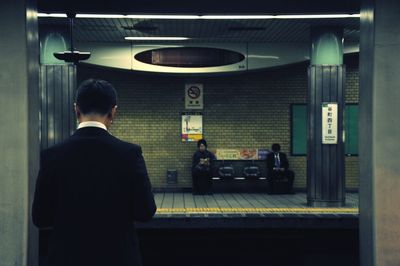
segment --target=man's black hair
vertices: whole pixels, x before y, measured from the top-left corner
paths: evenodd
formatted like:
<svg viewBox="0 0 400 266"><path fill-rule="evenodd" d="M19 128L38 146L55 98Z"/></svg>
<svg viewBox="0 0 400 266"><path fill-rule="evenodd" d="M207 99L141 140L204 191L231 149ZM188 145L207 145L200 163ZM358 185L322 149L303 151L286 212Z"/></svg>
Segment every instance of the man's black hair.
<svg viewBox="0 0 400 266"><path fill-rule="evenodd" d="M281 144L275 143L271 145L273 146L271 147L272 151L277 152L279 152L281 148L280 145Z"/></svg>
<svg viewBox="0 0 400 266"><path fill-rule="evenodd" d="M197 143L197 147L200 147L201 143L202 144L206 147L207 147L207 143L205 139L200 139Z"/></svg>
<svg viewBox="0 0 400 266"><path fill-rule="evenodd" d="M113 86L108 82L103 80L95 79L89 79L82 82L78 88L76 92L76 103L80 110L82 114L96 114L105 115L111 112L111 109L116 106L117 102L117 95L115 90Z"/></svg>

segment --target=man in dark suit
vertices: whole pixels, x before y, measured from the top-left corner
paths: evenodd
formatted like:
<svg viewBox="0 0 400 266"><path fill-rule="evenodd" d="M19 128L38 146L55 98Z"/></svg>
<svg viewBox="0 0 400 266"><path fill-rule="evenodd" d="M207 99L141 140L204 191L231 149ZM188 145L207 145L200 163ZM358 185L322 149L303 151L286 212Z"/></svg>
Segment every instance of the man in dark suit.
<svg viewBox="0 0 400 266"><path fill-rule="evenodd" d="M288 170L289 166L288 160L286 154L280 151L280 145L276 143L272 145L272 152L267 155L267 174L270 181L270 189L273 194L274 190L274 186L277 181L283 181L287 180L287 193L293 193L294 171Z"/></svg>
<svg viewBox="0 0 400 266"><path fill-rule="evenodd" d="M52 227L53 231L49 245L46 266L126 266L141 265L138 242L133 221L147 221L152 218L156 211L156 207L140 146L122 141L114 137L107 131L116 115L116 90L106 81L90 79L83 82L77 90L75 107L77 118L80 123L77 130L69 139L42 152L40 166L32 210L33 222L37 227Z"/></svg>

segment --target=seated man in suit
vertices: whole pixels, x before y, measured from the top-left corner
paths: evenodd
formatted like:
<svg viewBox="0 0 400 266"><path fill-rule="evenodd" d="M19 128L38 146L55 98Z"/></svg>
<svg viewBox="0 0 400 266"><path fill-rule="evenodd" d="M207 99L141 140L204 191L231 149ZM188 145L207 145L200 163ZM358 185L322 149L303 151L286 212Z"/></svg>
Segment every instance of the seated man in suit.
<svg viewBox="0 0 400 266"><path fill-rule="evenodd" d="M140 146L119 140L108 132L116 113L116 92L112 85L106 81L90 79L83 82L77 90L75 109L79 125L75 133L65 141L41 152L40 170L38 174L32 210L33 223L38 227L52 227L53 231L49 243L48 256L44 265L49 266L132 266L141 265L138 241L135 230L134 221L147 221L152 218L156 211L156 207Z"/></svg>
<svg viewBox="0 0 400 266"><path fill-rule="evenodd" d="M268 154L266 159L267 165L267 174L270 181L270 187L272 194L274 191L274 183L278 180L283 180L287 179L288 185L288 189L287 193L293 193L294 172L288 169L289 165L286 154L281 152L280 151L280 145L276 143L272 145L272 152Z"/></svg>

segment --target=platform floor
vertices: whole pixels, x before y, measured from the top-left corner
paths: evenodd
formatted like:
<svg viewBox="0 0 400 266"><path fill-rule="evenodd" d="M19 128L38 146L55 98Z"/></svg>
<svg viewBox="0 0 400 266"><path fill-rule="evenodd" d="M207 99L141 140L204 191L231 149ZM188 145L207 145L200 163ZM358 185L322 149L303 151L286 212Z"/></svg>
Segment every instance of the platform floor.
<svg viewBox="0 0 400 266"><path fill-rule="evenodd" d="M340 215L343 214L349 214L358 216L358 193L346 193L346 206L339 208L316 208L307 206L306 193L271 195L267 194L235 193L224 193L209 195L193 195L190 193L156 193L155 198L158 209L156 217L161 215L194 214L228 214L232 213L241 214L296 214L313 214L317 215L332 214Z"/></svg>
<svg viewBox="0 0 400 266"><path fill-rule="evenodd" d="M166 193L156 193L155 198L158 209L156 215L150 222L144 223L137 223L138 228L178 229L189 228L202 228L206 229L215 228L270 229L334 229L349 229L354 230L358 228L358 193L348 193L346 196L346 206L339 208L319 208L307 206L306 193L271 195L264 193L215 193L212 195L193 195L190 193Z"/></svg>

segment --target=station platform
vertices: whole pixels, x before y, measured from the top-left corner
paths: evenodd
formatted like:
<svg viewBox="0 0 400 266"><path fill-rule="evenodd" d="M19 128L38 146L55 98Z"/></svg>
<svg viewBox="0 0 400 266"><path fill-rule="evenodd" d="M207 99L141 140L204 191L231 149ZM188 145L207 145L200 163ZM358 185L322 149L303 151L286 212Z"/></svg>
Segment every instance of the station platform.
<svg viewBox="0 0 400 266"><path fill-rule="evenodd" d="M154 218L148 223L138 223L138 228L343 228L354 229L358 228L358 193L346 193L346 206L339 208L322 208L308 207L305 193L271 195L264 193L221 193L210 195L193 195L190 193L166 193L156 193L155 198L158 209Z"/></svg>
<svg viewBox="0 0 400 266"><path fill-rule="evenodd" d="M272 195L261 193L221 193L210 195L193 195L189 193L155 193L155 198L158 209L154 218L146 223L136 223L144 265L207 266L262 266L266 265L283 266L301 265L314 266L334 266L338 265L351 266L359 264L358 205L358 193L346 193L346 205L342 208L316 208L307 206L306 193ZM41 262L45 261L51 230L41 230L39 249Z"/></svg>

